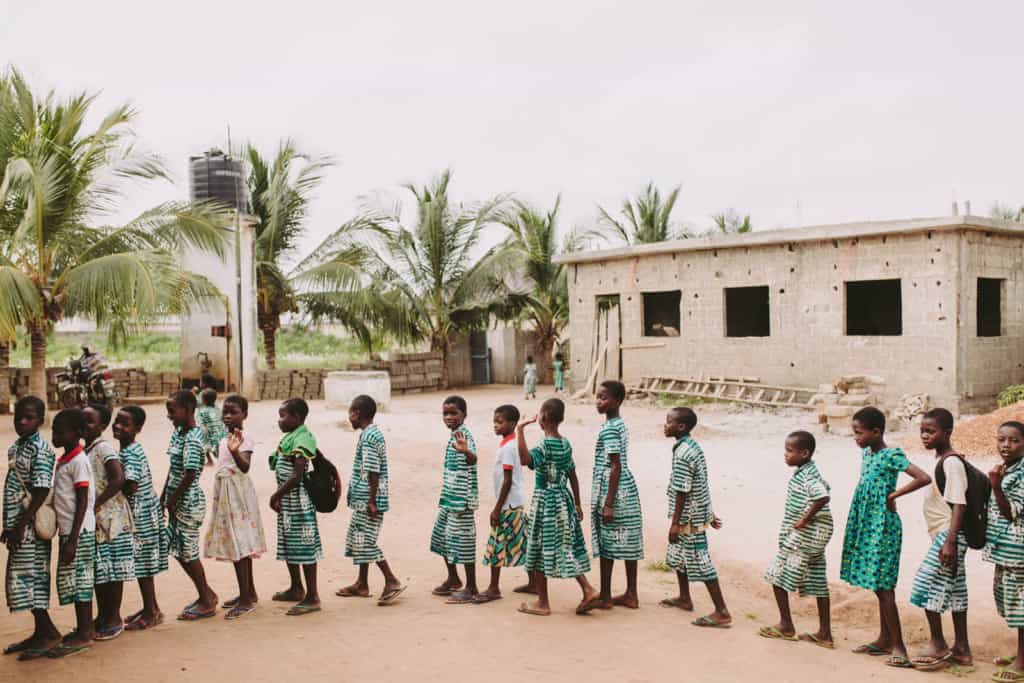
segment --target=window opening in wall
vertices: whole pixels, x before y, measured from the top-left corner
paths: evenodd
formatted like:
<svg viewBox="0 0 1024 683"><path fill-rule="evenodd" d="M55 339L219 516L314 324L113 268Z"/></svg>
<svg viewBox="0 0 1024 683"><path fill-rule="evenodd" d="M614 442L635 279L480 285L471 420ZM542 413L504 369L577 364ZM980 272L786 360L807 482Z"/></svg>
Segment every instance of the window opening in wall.
<svg viewBox="0 0 1024 683"><path fill-rule="evenodd" d="M1002 293L1004 279L978 278L977 283L977 337L997 337L1002 335Z"/></svg>
<svg viewBox="0 0 1024 683"><path fill-rule="evenodd" d="M770 294L768 286L725 288L726 337L765 337L770 336Z"/></svg>
<svg viewBox="0 0 1024 683"><path fill-rule="evenodd" d="M901 281L897 279L881 280L850 281L845 283L846 305L846 334L850 336L902 336L902 310Z"/></svg>
<svg viewBox="0 0 1024 683"><path fill-rule="evenodd" d="M643 336L650 337L679 337L681 328L680 314L681 292L677 291L643 293Z"/></svg>

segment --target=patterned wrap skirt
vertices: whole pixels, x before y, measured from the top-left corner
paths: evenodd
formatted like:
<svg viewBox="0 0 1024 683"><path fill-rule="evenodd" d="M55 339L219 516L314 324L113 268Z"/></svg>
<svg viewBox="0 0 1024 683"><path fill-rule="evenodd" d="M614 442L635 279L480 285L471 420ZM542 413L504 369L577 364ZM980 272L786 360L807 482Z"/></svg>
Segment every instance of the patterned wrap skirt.
<svg viewBox="0 0 1024 683"><path fill-rule="evenodd" d="M267 552L267 546L255 488L250 477L245 473L231 469L225 469L218 472L215 481L211 520L205 535L203 553L205 557L225 561L236 562L245 558L258 557Z"/></svg>
<svg viewBox="0 0 1024 683"><path fill-rule="evenodd" d="M527 546L527 517L522 507L505 509L500 512L499 526L492 528L483 560L484 566L515 567L524 566Z"/></svg>

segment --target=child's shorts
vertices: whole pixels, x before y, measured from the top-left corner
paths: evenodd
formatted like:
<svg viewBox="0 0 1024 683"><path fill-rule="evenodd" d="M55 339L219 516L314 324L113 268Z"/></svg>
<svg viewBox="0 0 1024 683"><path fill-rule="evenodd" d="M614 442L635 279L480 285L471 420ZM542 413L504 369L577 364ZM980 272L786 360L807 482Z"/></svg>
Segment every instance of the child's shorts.
<svg viewBox="0 0 1024 683"><path fill-rule="evenodd" d="M22 544L8 554L6 573L6 598L8 607L11 612L48 608L50 600L50 580L51 542L38 540L35 536L32 524L27 524Z"/></svg>
<svg viewBox="0 0 1024 683"><path fill-rule="evenodd" d="M832 521L829 519L815 522L801 530L792 529L782 541L776 557L764 574L764 579L769 583L788 592L797 592L802 596L821 598L829 598L829 592L824 551L833 533Z"/></svg>
<svg viewBox="0 0 1024 683"><path fill-rule="evenodd" d="M1016 567L1012 568L996 565L994 576L994 596L998 614L1005 619L1009 628L1024 628L1024 567Z"/></svg>
<svg viewBox="0 0 1024 683"><path fill-rule="evenodd" d="M680 534L677 542L669 544L666 555L666 564L676 571L685 573L689 582L708 582L716 580L718 576L710 557L706 531L695 534Z"/></svg>
<svg viewBox="0 0 1024 683"><path fill-rule="evenodd" d="M377 543L383 520L383 514L379 512L375 519L371 519L365 510L354 510L350 521L346 538L345 556L351 558L356 565L368 564L383 561L385 556Z"/></svg>
<svg viewBox="0 0 1024 683"><path fill-rule="evenodd" d="M95 574L95 533L82 530L79 535L74 561L68 564L61 563L58 555L56 582L59 604L66 605L78 602L92 602ZM70 536L60 535L59 547L63 548Z"/></svg>
<svg viewBox="0 0 1024 683"><path fill-rule="evenodd" d="M463 510L459 511L440 508L431 535L430 548L431 552L443 556L448 564L475 564L476 554L476 527L474 510Z"/></svg>
<svg viewBox="0 0 1024 683"><path fill-rule="evenodd" d="M968 608L968 594L964 562L967 549L967 544L963 533L958 534L956 553L956 571L955 576L949 568L940 563L939 552L949 536L949 531L945 530L936 535L915 577L910 598L911 604L934 613L957 612L966 612Z"/></svg>
<svg viewBox="0 0 1024 683"><path fill-rule="evenodd" d="M199 536L201 521L199 525L188 522L182 522L171 515L167 525L167 539L169 554L177 558L182 562L189 562L200 559L201 555L200 549Z"/></svg>
<svg viewBox="0 0 1024 683"><path fill-rule="evenodd" d="M484 566L517 567L524 565L527 545L527 517L522 506L501 511L499 523L496 528L492 528L483 560Z"/></svg>

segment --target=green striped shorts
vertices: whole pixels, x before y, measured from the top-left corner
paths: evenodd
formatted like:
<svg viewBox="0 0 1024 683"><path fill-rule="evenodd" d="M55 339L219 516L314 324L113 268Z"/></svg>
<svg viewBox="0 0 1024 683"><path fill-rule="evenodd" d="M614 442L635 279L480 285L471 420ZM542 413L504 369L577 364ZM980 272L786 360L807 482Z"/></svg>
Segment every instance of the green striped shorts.
<svg viewBox="0 0 1024 683"><path fill-rule="evenodd" d="M958 534L957 545L956 573L951 572L950 568L942 565L939 559L939 552L949 536L949 531L945 530L936 535L915 577L910 598L911 604L934 613L957 612L966 612L968 608L968 594L964 561L967 549L967 544L963 533Z"/></svg>
<svg viewBox="0 0 1024 683"><path fill-rule="evenodd" d="M1005 619L1009 628L1024 628L1024 567L1006 567L996 564L994 576L994 595L998 614Z"/></svg>
<svg viewBox="0 0 1024 683"><path fill-rule="evenodd" d="M27 524L22 544L8 555L6 571L6 598L8 607L11 612L48 608L50 599L50 576L51 542L35 539L32 524Z"/></svg>
<svg viewBox="0 0 1024 683"><path fill-rule="evenodd" d="M764 579L770 584L789 592L797 592L802 596L821 598L828 598L830 594L827 579L827 570L824 549L832 534L832 526L819 529L793 530L783 542L774 560L764 574ZM808 543L807 532L820 532L823 538Z"/></svg>
<svg viewBox="0 0 1024 683"><path fill-rule="evenodd" d="M354 510L349 525L346 538L345 556L351 558L356 565L367 564L384 561L384 555L377 543L383 520L383 514L379 512L375 519L371 519L365 510Z"/></svg>
<svg viewBox="0 0 1024 683"><path fill-rule="evenodd" d="M80 602L91 602L93 597L95 570L95 533L82 530L79 535L74 562L67 564L60 563L59 556L56 577L56 582L59 604L64 605ZM59 542L60 548L64 546L69 537L62 535Z"/></svg>
<svg viewBox="0 0 1024 683"><path fill-rule="evenodd" d="M695 534L680 534L677 543L669 544L666 555L666 563L676 571L684 574L690 582L708 582L716 580L718 576L710 557L706 531Z"/></svg>
<svg viewBox="0 0 1024 683"><path fill-rule="evenodd" d="M463 510L459 511L440 508L431 534L430 551L443 557L448 564L476 564L476 526L474 510Z"/></svg>
<svg viewBox="0 0 1024 683"><path fill-rule="evenodd" d="M133 581L136 577L134 562L134 549L133 534L129 532L123 532L107 543L96 543L96 552L95 584L100 585L115 582Z"/></svg>

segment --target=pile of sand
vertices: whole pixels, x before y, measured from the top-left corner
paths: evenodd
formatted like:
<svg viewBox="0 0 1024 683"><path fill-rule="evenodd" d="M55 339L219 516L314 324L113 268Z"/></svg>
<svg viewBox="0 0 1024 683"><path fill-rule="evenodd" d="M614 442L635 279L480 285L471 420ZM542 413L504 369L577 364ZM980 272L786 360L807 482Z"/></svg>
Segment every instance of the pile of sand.
<svg viewBox="0 0 1024 683"><path fill-rule="evenodd" d="M1007 421L1017 421L1024 422L1024 402L1018 402L992 412L974 417L957 424L954 430L952 441L955 448L967 455L997 457L996 435L999 425Z"/></svg>

